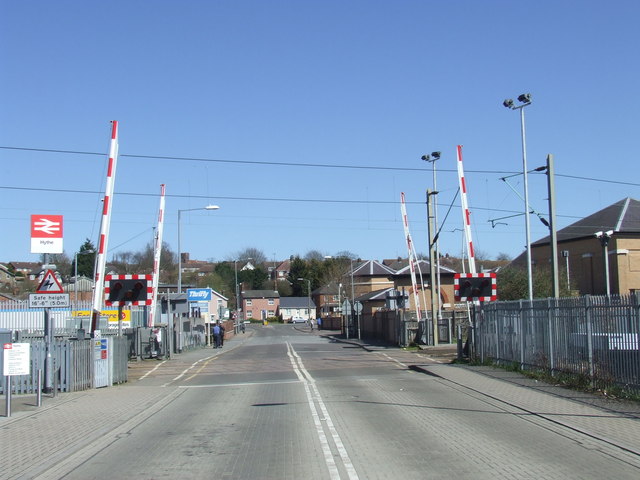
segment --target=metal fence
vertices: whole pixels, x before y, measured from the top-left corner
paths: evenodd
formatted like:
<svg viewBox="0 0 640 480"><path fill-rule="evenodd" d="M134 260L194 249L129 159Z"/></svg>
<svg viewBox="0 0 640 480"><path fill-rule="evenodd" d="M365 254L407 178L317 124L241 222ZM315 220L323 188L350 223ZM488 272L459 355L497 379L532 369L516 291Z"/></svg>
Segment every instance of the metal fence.
<svg viewBox="0 0 640 480"><path fill-rule="evenodd" d="M0 303L0 329L4 329L26 331L34 333L44 333L44 308L29 308L27 301L10 301ZM77 315L82 312L89 313L92 309L92 303L87 301L71 302L69 307L49 309L50 317L53 323L55 335L82 328L89 330L89 317ZM129 306L130 323L124 327L131 328L146 326L146 307L140 306ZM101 331L117 329L117 322L109 321L107 316L102 316L99 327ZM111 312L113 317L114 309L105 307L102 310Z"/></svg>
<svg viewBox="0 0 640 480"><path fill-rule="evenodd" d="M518 364L521 369L543 369L553 374L566 373L581 377L594 388L609 388L614 385L634 393L640 393L640 349L639 341L640 319L640 292L629 295L595 296L555 299L540 299L531 301L493 302L474 308L475 330L475 356L482 361L490 359L502 364Z"/></svg>

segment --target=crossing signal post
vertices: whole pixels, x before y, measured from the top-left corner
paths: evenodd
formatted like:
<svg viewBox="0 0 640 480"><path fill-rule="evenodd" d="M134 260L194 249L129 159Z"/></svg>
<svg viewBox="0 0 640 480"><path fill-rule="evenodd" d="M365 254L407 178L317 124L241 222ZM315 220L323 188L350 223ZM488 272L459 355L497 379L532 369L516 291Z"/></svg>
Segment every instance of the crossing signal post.
<svg viewBox="0 0 640 480"><path fill-rule="evenodd" d="M107 275L105 278L105 306L118 306L118 335L122 335L122 310L125 304L136 305L151 305L152 301L152 275Z"/></svg>
<svg viewBox="0 0 640 480"><path fill-rule="evenodd" d="M496 273L479 273L459 274L454 274L454 296L456 301L493 301L497 300L497 294Z"/></svg>
<svg viewBox="0 0 640 480"><path fill-rule="evenodd" d="M497 285L495 273L478 273L460 274L458 273L454 275L454 297L456 301L468 301L479 302L479 313L481 319L483 316L483 302L497 300ZM475 323L473 320L470 326L471 330L471 334L467 336L467 353L471 354L469 345L475 345ZM463 355L462 340L461 330L458 330L458 358L461 359Z"/></svg>

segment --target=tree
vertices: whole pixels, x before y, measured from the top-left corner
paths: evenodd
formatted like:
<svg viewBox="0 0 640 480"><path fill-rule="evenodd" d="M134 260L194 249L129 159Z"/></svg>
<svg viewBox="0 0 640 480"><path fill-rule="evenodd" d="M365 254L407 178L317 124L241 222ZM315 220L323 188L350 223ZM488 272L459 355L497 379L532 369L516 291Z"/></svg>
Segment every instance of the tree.
<svg viewBox="0 0 640 480"><path fill-rule="evenodd" d="M247 288L252 290L259 289L263 289L265 286L265 284L268 280L268 274L263 267L260 266L253 269L249 269L243 270L238 272L238 279L239 283L245 284Z"/></svg>
<svg viewBox="0 0 640 480"><path fill-rule="evenodd" d="M265 263L267 259L266 255L260 250L253 247L249 247L237 252L232 260L246 260L251 259L254 265Z"/></svg>
<svg viewBox="0 0 640 480"><path fill-rule="evenodd" d="M341 251L336 253L333 258L345 258L351 260L356 260L360 257L358 255L352 252L348 251L344 250L346 251Z"/></svg>
<svg viewBox="0 0 640 480"><path fill-rule="evenodd" d="M309 277L309 271L306 262L298 256L296 256L290 260L289 277L288 279L292 286L292 292L293 296L301 297L307 295L307 287L306 282L297 279L302 278L311 280Z"/></svg>
<svg viewBox="0 0 640 480"><path fill-rule="evenodd" d="M314 260L321 261L326 257L318 250L311 250L306 253L304 259L308 261Z"/></svg>
<svg viewBox="0 0 640 480"><path fill-rule="evenodd" d="M498 300L519 300L528 298L528 273L526 268L510 265L500 269L497 274L497 286ZM532 272L534 298L547 298L552 296L553 292L553 284L551 270L549 267L536 266ZM566 283L560 282L560 289L559 296L562 297L572 296L572 292L567 288ZM563 272L561 268L557 274L563 279Z"/></svg>
<svg viewBox="0 0 640 480"><path fill-rule="evenodd" d="M74 260L74 264L71 269L71 276L79 276L81 275L89 278L93 278L95 265L96 252L96 248L88 237L74 256L78 255ZM77 265L78 271L75 273L75 262L77 258Z"/></svg>

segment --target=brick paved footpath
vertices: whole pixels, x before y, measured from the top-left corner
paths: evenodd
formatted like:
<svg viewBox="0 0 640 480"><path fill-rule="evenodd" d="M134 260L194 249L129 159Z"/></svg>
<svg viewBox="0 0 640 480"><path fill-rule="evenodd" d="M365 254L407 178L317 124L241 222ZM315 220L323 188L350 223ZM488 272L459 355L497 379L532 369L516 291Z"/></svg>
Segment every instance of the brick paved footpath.
<svg viewBox="0 0 640 480"><path fill-rule="evenodd" d="M552 385L532 379L518 373L487 366L472 366L448 363L455 355L455 346L447 347L428 347L421 352L413 353L352 339L348 342L370 351L398 358L411 369L438 377L444 382L460 389L467 394L476 395L518 414L526 415L552 428L567 428L584 435L586 440L596 442L603 441L614 450L625 451L640 458L640 403L607 397L603 395L571 390L557 385Z"/></svg>
<svg viewBox="0 0 640 480"><path fill-rule="evenodd" d="M177 395L179 391L153 386L141 386L134 381L145 371L153 368L160 362L142 362L131 367L134 371L129 383L112 387L60 394L53 398L45 396L41 407L35 408L35 396L14 396L11 417L0 416L0 479L32 478L52 467L80 449L95 442L101 445L112 441L136 424L159 411ZM559 388L529 379L515 373L487 367L470 367L435 363L427 358L428 353L411 354L398 349L351 341L370 351L378 352L405 364L412 361L411 368L433 375L469 394L475 394L502 406L552 425L582 433L588 438L603 440L616 449L624 449L631 454L640 455L640 406L636 403L622 402ZM177 357L187 361L199 352L186 352ZM229 340L229 346L247 339L241 337ZM0 408L4 414L4 396Z"/></svg>

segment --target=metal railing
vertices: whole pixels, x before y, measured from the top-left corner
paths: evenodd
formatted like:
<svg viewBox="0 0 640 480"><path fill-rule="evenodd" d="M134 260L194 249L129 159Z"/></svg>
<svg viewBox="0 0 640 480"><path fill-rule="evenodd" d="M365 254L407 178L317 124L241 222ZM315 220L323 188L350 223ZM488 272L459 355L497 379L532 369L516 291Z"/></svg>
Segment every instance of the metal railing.
<svg viewBox="0 0 640 480"><path fill-rule="evenodd" d="M627 295L593 296L556 299L552 298L529 301L493 302L474 308L475 331L475 355L481 362L490 359L502 364L518 364L521 369L543 369L554 375L564 373L582 377L594 388L609 388L614 385L631 392L640 393L640 349L639 341L640 319L640 293Z"/></svg>

